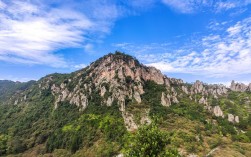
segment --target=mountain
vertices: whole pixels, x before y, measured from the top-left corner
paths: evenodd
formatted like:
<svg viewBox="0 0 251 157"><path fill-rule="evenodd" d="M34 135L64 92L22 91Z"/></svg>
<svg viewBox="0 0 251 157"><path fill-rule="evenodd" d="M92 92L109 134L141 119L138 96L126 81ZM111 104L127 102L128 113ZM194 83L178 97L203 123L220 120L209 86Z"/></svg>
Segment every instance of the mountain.
<svg viewBox="0 0 251 157"><path fill-rule="evenodd" d="M0 80L0 100L6 100L6 98L7 98L11 95L18 92L19 90L20 92L28 88L34 83L35 83L35 81L31 81L24 83L19 82L15 82L7 80Z"/></svg>
<svg viewBox="0 0 251 157"><path fill-rule="evenodd" d="M177 156L178 152L182 156L251 156L251 118L250 114L251 86L233 82L230 88L220 85L211 85L198 81L192 84L184 82L180 79L170 78L164 75L157 68L144 66L136 58L119 52L104 56L83 69L69 74L52 74L44 77L37 81L23 83L8 81L0 81L0 155L21 156L112 156L120 155L132 156L143 150L148 153L153 153L161 147L160 151L166 151L161 156ZM136 151L137 147L143 143L158 139L155 143L146 149L140 148ZM146 156L141 154L135 156Z"/></svg>

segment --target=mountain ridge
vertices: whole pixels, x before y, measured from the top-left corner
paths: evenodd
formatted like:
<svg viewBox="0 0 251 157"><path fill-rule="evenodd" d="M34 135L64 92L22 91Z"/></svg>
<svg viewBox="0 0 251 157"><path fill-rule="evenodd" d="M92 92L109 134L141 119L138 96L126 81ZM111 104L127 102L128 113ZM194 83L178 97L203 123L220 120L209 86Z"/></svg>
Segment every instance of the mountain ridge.
<svg viewBox="0 0 251 157"><path fill-rule="evenodd" d="M7 100L1 101L3 105L0 105L7 113L1 112L1 123L3 127L0 132L11 136L10 141L15 137L19 137L23 140L24 146L20 147L16 150L6 150L6 152L15 153L23 152L24 150L31 149L38 144L45 144L44 151L48 153L52 152L58 149L69 149L74 153L82 147L89 148L83 143L93 141L92 147L97 147L94 139L88 141L87 134L95 133L102 137L100 139L104 140L103 136L107 136L114 140L121 139L112 135L113 134L120 136L126 132L136 132L142 125L152 123L153 117L159 117L169 123L167 125L162 124L162 129L173 131L187 126L179 126L180 121L185 121L193 127L185 129L194 130L194 123L204 129L202 132L204 139L209 138L207 134L214 136L216 132L224 137L230 134L237 139L238 135L248 136L241 131L247 132L249 128L250 108L250 101L251 99L249 86L233 82L230 88L220 85L209 85L199 81L192 84L185 83L180 79L170 78L162 74L158 69L140 64L138 60L133 57L120 52L116 52L113 54L109 54L102 57L85 68L69 74L51 74L29 84L23 83L24 87L22 91L15 92L10 94ZM187 146L183 146L173 145L181 149L186 150L183 154L185 157L194 151L188 149L189 142L184 141ZM116 129L113 131L102 128L104 124L108 125L113 125ZM100 121L97 126L93 126L88 123L90 119ZM83 118L86 125L92 129L87 133L83 130L88 129L81 125ZM202 146L208 149L209 148L196 140L193 143L197 147ZM206 153L203 149L199 149L198 154L202 155ZM76 142L76 147L72 148L71 142ZM118 149L112 151L119 152L122 148L118 146ZM207 133L205 128L212 130L213 132ZM69 134L74 138L66 140ZM83 141L74 141L78 139L83 139ZM177 137L181 136L178 130ZM30 138L26 132L31 133ZM175 122L169 121L176 118ZM109 124L103 120L109 120ZM191 130L190 134L195 138ZM172 124L173 128L167 126ZM23 127L18 125L23 123ZM16 130L21 130L22 134ZM75 131L79 134L75 136ZM10 132L7 130L15 130ZM17 117L21 119L14 119Z"/></svg>

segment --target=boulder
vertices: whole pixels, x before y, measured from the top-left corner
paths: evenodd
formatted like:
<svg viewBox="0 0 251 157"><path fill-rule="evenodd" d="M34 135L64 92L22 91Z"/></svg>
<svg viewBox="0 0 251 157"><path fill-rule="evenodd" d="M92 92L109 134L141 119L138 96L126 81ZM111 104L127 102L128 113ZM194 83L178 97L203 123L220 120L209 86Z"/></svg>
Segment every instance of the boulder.
<svg viewBox="0 0 251 157"><path fill-rule="evenodd" d="M167 107L171 105L171 103L170 96L165 94L166 93L162 92L161 103L163 106L167 106Z"/></svg>
<svg viewBox="0 0 251 157"><path fill-rule="evenodd" d="M223 113L220 107L221 106L217 106L213 107L213 114L217 117L224 117Z"/></svg>

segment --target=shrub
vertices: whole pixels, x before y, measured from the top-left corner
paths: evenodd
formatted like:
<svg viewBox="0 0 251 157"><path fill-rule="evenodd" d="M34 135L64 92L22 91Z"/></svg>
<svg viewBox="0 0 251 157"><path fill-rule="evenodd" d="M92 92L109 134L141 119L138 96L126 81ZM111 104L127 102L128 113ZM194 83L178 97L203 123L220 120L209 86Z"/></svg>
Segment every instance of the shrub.
<svg viewBox="0 0 251 157"><path fill-rule="evenodd" d="M173 156L179 156L177 151L175 150L167 149L166 146L170 143L169 134L166 132L159 130L155 122L151 122L153 123L149 125L145 125L140 128L139 129L135 135L131 135L131 136L127 142L127 143L124 150L125 154L125 156L136 156L140 157L155 156L155 157L160 156L168 156L172 157Z"/></svg>
<svg viewBox="0 0 251 157"><path fill-rule="evenodd" d="M249 137L246 135L241 133L241 134L236 135L232 136L232 139L235 141L244 142L245 143L249 143L250 141Z"/></svg>

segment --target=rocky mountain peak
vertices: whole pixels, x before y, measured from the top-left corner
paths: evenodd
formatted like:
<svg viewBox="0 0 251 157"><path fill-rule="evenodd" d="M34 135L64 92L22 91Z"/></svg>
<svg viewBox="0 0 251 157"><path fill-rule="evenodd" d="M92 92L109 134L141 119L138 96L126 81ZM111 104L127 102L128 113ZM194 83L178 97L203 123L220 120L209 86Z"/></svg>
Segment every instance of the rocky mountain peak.
<svg viewBox="0 0 251 157"><path fill-rule="evenodd" d="M54 83L49 83L54 81L51 79L44 79L46 84L41 86L41 88L45 87L50 88L53 94L56 98L55 105L55 110L61 102L66 101L70 102L71 104L79 106L80 110L84 110L90 103L97 100L93 95L100 98L98 99L102 102L97 102L102 105L110 106L115 103L119 105L119 109L122 113L126 125L128 130L132 130L137 129L137 125L133 121L133 115L126 111L126 101L129 100L139 104L142 102L142 94L145 94L144 87L146 81L152 81L159 85L163 85L170 88L170 84L177 84L182 82L181 80L171 79L162 74L161 71L153 67L148 67L142 64L140 64L138 60L133 57L119 52L115 52L117 53L111 54L111 53L103 57L92 63L87 67L73 74L72 77L58 85ZM176 99L177 93L173 88L172 93L176 93L169 98L174 102L178 102L177 97Z"/></svg>
<svg viewBox="0 0 251 157"><path fill-rule="evenodd" d="M105 80L109 82L112 80L117 79L120 81L118 82L125 81L129 82L128 81L132 80L140 82L141 81L152 80L159 84L164 84L164 77L162 73L160 71L153 67L148 67L141 64L139 62L137 59L129 55L123 53L117 52L113 54L111 53L99 59L90 65L89 70L91 70L93 75L94 73L96 77L94 82L100 83L101 80Z"/></svg>
<svg viewBox="0 0 251 157"><path fill-rule="evenodd" d="M138 59L120 52L115 52L107 55L90 64L89 66L83 69L66 76L59 75L57 74L48 76L40 80L38 85L41 90L49 90L55 98L54 107L56 110L60 104L66 101L73 105L79 106L79 110L84 110L91 104L98 104L107 106L118 105L124 119L125 124L128 130L133 130L137 129L138 125L134 120L134 115L128 111L128 102L139 105L144 105L144 98L143 96L146 92L146 85L148 81L153 82L161 87L161 91L158 99L160 104L165 107L177 104L188 98L189 100L202 105L210 112L219 117L224 117L223 112L217 102L211 99L217 99L221 97L226 97L230 90L246 91L247 89L251 89L251 85L247 86L243 84L232 82L231 89L227 88L223 85L208 85L198 80L192 84L185 83L180 79L170 78L162 74L161 71L153 67L149 67L139 63ZM138 121L149 121L147 117L149 110L146 109L143 118Z"/></svg>
<svg viewBox="0 0 251 157"><path fill-rule="evenodd" d="M240 92L251 91L251 83L248 85L243 84L245 83L237 83L233 80L231 83L230 88L232 91L236 91Z"/></svg>
<svg viewBox="0 0 251 157"><path fill-rule="evenodd" d="M125 65L125 64L130 66L131 68L135 67L134 68L137 66L140 66L140 64L138 60L136 58L126 54L125 54L117 51L114 53L110 53L100 58L94 62L89 66L94 67L98 67L107 66L111 66L111 64L118 64L118 66L121 65Z"/></svg>
<svg viewBox="0 0 251 157"><path fill-rule="evenodd" d="M121 132L128 130L134 132L143 124L149 124L154 121L153 117L158 116L162 119L161 126L165 126L167 130L171 129L178 130L174 135L179 142L182 138L187 139L187 142L194 142L196 147L200 140L209 139L209 143L215 143L210 139L215 136L216 131L222 136L228 137L230 132L234 137L241 132L243 128L247 130L248 119L247 115L250 115L251 95L250 91L251 84L248 85L232 82L230 89L221 84L209 84L198 81L191 83L185 83L180 79L170 78L162 74L158 69L140 64L138 60L131 56L118 52L105 56L92 63L87 67L78 71L68 74L59 74L57 73L46 76L38 81L23 84L12 82L0 82L0 100L6 100L3 104L12 104L10 112L7 112L6 117L13 113L12 119L8 122L12 125L12 120L21 127L15 130L23 131L23 121L27 120L26 127L30 128L30 132L25 135L24 139L32 135L31 141L39 141L46 138L50 134L47 141L53 149L58 149L57 145L58 141L66 141L71 137L78 139L89 137L94 134L86 134L85 131L92 131L103 140L91 141L101 145L104 139L112 135L121 136ZM32 133L38 128L45 134L40 137ZM54 134L48 126L58 127ZM3 127L9 128L2 120ZM184 127L184 132L180 132L180 127ZM37 119L38 115L43 120ZM3 119L9 119L2 115ZM216 136L216 142L219 136ZM82 136L74 136L79 134ZM23 120L18 120L23 117ZM8 86L2 86L8 84Z"/></svg>

